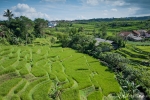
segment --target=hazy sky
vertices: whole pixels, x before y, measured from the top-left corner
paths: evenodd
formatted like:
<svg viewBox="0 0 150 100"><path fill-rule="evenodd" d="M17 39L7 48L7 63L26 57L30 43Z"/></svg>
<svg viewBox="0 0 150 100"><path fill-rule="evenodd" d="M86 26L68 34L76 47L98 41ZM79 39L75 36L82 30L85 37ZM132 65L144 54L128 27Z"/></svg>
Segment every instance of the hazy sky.
<svg viewBox="0 0 150 100"><path fill-rule="evenodd" d="M141 16L150 15L150 0L0 0L0 20L2 20L7 19L3 17L4 10L9 9L14 13L15 17L22 15L25 16L29 17L29 18L34 20L36 18L44 18L48 20L62 20L60 19L67 20L82 19L101 18L123 17L137 16Z"/></svg>

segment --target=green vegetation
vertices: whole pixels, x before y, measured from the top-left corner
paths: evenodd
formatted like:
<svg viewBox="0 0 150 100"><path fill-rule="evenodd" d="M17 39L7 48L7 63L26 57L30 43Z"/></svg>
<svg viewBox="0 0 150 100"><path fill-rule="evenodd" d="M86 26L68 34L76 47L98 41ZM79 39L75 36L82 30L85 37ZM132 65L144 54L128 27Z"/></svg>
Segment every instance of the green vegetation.
<svg viewBox="0 0 150 100"><path fill-rule="evenodd" d="M26 84L28 82L24 80L14 91L15 95L16 94L23 89L23 88Z"/></svg>
<svg viewBox="0 0 150 100"><path fill-rule="evenodd" d="M148 92L149 90L149 84L150 80L149 82L150 77L148 76L147 76L150 70L149 68L150 64L149 60L150 61L149 57L150 55L149 56L150 51L148 50L150 47L148 46L135 46L132 45L128 46L125 48L120 49L115 52L117 52L124 56L132 61L132 63L131 61L129 66L128 66L130 70L128 71L132 70L133 73L138 80L141 86L142 86L147 89ZM129 52L126 52L127 51Z"/></svg>
<svg viewBox="0 0 150 100"><path fill-rule="evenodd" d="M114 71L117 75L118 76L122 73L122 78L118 77L117 77L118 80L123 89L118 96L119 98L124 99L137 99L139 91L144 92L148 99L150 97L149 90L149 77L147 77L147 76L149 72L149 68L150 64L149 65L150 57L149 52L149 47L145 47L150 45L149 44L149 39L147 38L142 41L137 42L129 41L118 36L118 33L122 31L129 31L142 29L146 29L146 30L150 29L150 27L145 24L150 24L149 21L126 21L120 21L102 22L98 22L94 20L86 20L88 21L81 20L83 21L78 21L72 22L72 25L70 26L69 22L60 22L60 23L57 27L58 30L64 28L64 31L60 31L63 33L61 34L57 34L58 39L59 39L62 44L63 47L70 47L79 51L80 52L88 54L92 56L101 60L104 65L108 66L110 71ZM95 37L98 37L110 40L113 40L118 46L117 50L113 50L113 47L108 43L99 43L98 46L95 46ZM87 72L89 71L88 69L84 68L78 68L77 66L77 70L83 70ZM94 82L96 87L97 87L98 82L96 82L97 78L91 82ZM82 80L84 79L84 75L81 79L77 77L78 78L74 77L75 81L77 79ZM107 95L107 89L109 88L105 88L103 92ZM130 87L130 85L134 87L135 85L135 88L123 88L126 87ZM91 85L87 78L87 85ZM65 27L68 27L68 31L65 31ZM105 79L103 83L107 83L107 79ZM137 92L130 92L131 89ZM68 57L72 62L72 58L68 56ZM78 82L84 84L84 82L80 81ZM82 28L82 31L78 31L76 30L81 30ZM106 84L100 84L102 86ZM78 62L80 62L79 59ZM122 96L125 95L125 97ZM141 72L139 71L142 70Z"/></svg>
<svg viewBox="0 0 150 100"><path fill-rule="evenodd" d="M102 92L96 91L94 92L88 96L88 100L101 100L103 95L100 93Z"/></svg>
<svg viewBox="0 0 150 100"><path fill-rule="evenodd" d="M142 21L129 19L106 19L105 21L101 19L82 20L70 21L57 21L58 25L54 28L48 28L48 21L38 18L33 21L28 18L24 16L13 18L13 14L8 8L7 11L3 13L5 17L9 17L7 21L1 21L0 32L0 76L0 99L5 100L60 100L108 100L112 99L127 100L132 100L139 99L139 93L142 92L146 95L149 100L150 96L150 67L150 49L149 44L150 39L146 38L139 42L127 41L127 39L119 36L118 33L122 31L129 31L142 29L149 30L150 28L150 21L144 20ZM97 44L95 38L100 38L114 41L111 43L101 42Z"/></svg>
<svg viewBox="0 0 150 100"><path fill-rule="evenodd" d="M51 100L49 96L48 98L48 94L51 88L50 89L52 81L48 80L49 81L45 81L37 85L39 86L36 86L33 94L33 99L36 100ZM49 87L49 88L48 89L48 87Z"/></svg>
<svg viewBox="0 0 150 100"><path fill-rule="evenodd" d="M22 79L20 78L14 78L16 79L11 79L2 83L0 86L0 95L2 96L6 96L12 88L16 85L17 85L17 83Z"/></svg>
<svg viewBox="0 0 150 100"><path fill-rule="evenodd" d="M91 57L85 54L79 53L69 48L67 48L57 47L57 44L50 47L48 44L41 46L5 46L1 46L1 51L5 52L7 48L8 52L3 55L3 53L1 53L2 57L0 61L1 63L4 58L7 62L7 66L5 65L3 70L0 71L2 74L0 77L0 79L2 79L1 77L7 78L7 81L5 81L1 84L0 82L0 89L1 93L0 94L1 98L10 98L18 100L18 99L25 100L31 100L29 99L38 100L48 100L60 98L63 100L79 100L83 97L88 99L92 97L87 95L93 94L92 95L92 96L96 95L96 96L95 100L97 98L102 98L112 93L119 93L120 91L120 87L117 81L114 77L114 73L109 72L107 67L101 64L98 60ZM15 73L15 77L19 77L20 78L15 78L7 77L7 73L8 74L12 72ZM14 56L9 62L8 54L9 55ZM13 71L8 71L6 72L4 71L8 68ZM101 96L99 97L97 93L101 94ZM50 40L49 39L48 37L46 42L45 43ZM79 91L84 91L84 93L83 94ZM16 51L14 53L14 50L18 50ZM41 39L42 42L44 40L42 39ZM40 43L40 39L38 40ZM92 87L91 89L89 88Z"/></svg>

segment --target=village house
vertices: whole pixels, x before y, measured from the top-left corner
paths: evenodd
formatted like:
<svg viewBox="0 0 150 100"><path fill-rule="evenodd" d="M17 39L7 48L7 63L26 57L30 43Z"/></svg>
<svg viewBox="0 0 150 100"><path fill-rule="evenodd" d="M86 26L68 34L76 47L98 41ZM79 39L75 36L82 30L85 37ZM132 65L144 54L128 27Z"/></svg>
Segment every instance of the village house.
<svg viewBox="0 0 150 100"><path fill-rule="evenodd" d="M146 36L144 35L148 32L145 30L137 30L140 34L142 36Z"/></svg>
<svg viewBox="0 0 150 100"><path fill-rule="evenodd" d="M139 31L134 30L131 32L120 32L119 35L125 39L127 40L136 41L140 41L144 38L142 37L143 33L142 35Z"/></svg>
<svg viewBox="0 0 150 100"><path fill-rule="evenodd" d="M49 23L48 21L48 27L52 28L56 26L57 24L58 23L54 21L50 21Z"/></svg>
<svg viewBox="0 0 150 100"><path fill-rule="evenodd" d="M145 38L150 38L150 30L145 33Z"/></svg>
<svg viewBox="0 0 150 100"><path fill-rule="evenodd" d="M126 37L130 34L132 33L130 32L120 32L119 35L123 37Z"/></svg>
<svg viewBox="0 0 150 100"><path fill-rule="evenodd" d="M150 38L150 29L149 31L141 30L137 30L140 32L141 36L141 37L146 38Z"/></svg>
<svg viewBox="0 0 150 100"><path fill-rule="evenodd" d="M104 42L108 43L112 45L114 49L117 49L118 48L118 44L113 41L100 38L95 38L96 41L95 46L98 46L100 44L98 43Z"/></svg>
<svg viewBox="0 0 150 100"><path fill-rule="evenodd" d="M134 36L140 37L141 36L140 32L139 32L135 30L133 30L132 33Z"/></svg>
<svg viewBox="0 0 150 100"><path fill-rule="evenodd" d="M99 38L95 38L96 42L95 45L98 46L100 42L106 42L111 44L112 42L113 44L113 41L104 39Z"/></svg>

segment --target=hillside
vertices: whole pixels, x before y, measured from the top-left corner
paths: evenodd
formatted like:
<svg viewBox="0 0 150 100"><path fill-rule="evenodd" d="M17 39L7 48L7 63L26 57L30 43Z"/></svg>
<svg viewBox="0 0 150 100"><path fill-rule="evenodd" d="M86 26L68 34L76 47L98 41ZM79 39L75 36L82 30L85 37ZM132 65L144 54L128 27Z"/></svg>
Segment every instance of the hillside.
<svg viewBox="0 0 150 100"><path fill-rule="evenodd" d="M115 78L115 75L106 67L99 62L99 60L93 58L85 54L79 53L77 51L67 48L62 48L57 44L50 47L50 45L42 43L42 41L38 42L40 39L37 40L34 45L24 46L1 46L0 49L1 52L0 55L0 100L38 100L50 100L54 99L69 100L99 100L105 98L111 97L111 93L117 93L120 91L120 87L118 83Z"/></svg>

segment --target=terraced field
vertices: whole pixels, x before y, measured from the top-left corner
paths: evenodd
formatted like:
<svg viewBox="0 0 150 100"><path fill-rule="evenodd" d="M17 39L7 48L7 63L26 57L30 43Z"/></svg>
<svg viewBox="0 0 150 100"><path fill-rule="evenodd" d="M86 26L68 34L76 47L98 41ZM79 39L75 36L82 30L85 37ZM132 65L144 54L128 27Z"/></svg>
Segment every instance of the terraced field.
<svg viewBox="0 0 150 100"><path fill-rule="evenodd" d="M114 51L124 56L129 59L133 62L135 62L139 64L144 65L146 62L149 63L150 57L149 59L150 55L150 46L136 46L128 45L130 46L126 46L126 48L122 48L116 51Z"/></svg>
<svg viewBox="0 0 150 100"><path fill-rule="evenodd" d="M120 92L120 87L117 81L116 81L114 73L110 72L107 67L103 66L99 61L87 55L79 53L71 49L67 48L63 48L56 46L51 47L48 45L43 46L0 46L0 84L0 100L58 100L96 100L100 100L104 98L110 97L110 94Z"/></svg>
<svg viewBox="0 0 150 100"><path fill-rule="evenodd" d="M146 87L147 88L147 92L150 96L150 46L136 46L130 45L125 48L122 48L116 51L114 51L124 56L129 59L130 59L130 62L131 60L129 67L130 67L130 71L131 69L134 73L132 74L136 75L136 76L140 82L142 86Z"/></svg>

